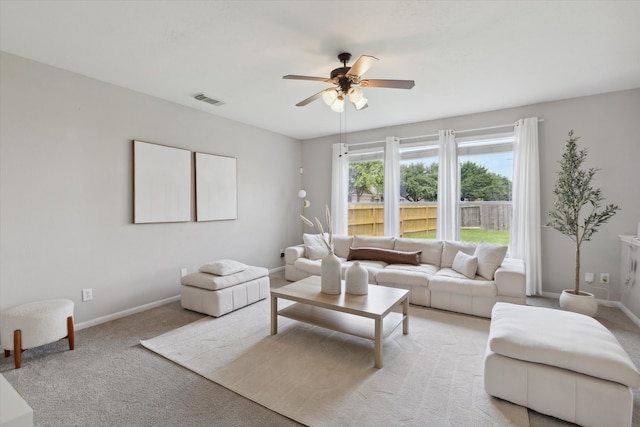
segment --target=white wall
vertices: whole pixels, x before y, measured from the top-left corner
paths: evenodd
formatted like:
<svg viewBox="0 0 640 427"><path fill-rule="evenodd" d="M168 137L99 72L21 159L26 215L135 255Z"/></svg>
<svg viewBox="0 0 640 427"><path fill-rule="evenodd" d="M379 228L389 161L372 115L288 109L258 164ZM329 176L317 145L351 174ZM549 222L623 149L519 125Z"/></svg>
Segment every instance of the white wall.
<svg viewBox="0 0 640 427"><path fill-rule="evenodd" d="M67 298L75 301L75 322L84 322L178 295L180 268L186 267L190 273L208 260L230 258L271 269L281 267L280 249L300 240L299 199L301 145L299 141L11 55L0 53L0 70L0 309L21 303L47 298ZM236 157L238 169L238 220L200 223L132 224L132 143L134 139L214 154ZM81 303L81 288L93 288L94 301Z"/></svg>
<svg viewBox="0 0 640 427"><path fill-rule="evenodd" d="M304 214L324 218L324 205L330 202L330 145L338 140L337 136L304 141L302 145L293 139L177 105L8 54L0 53L0 276L0 309L43 298L68 298L76 301L76 322L85 322L179 294L179 268L195 271L203 262L224 257L270 268L282 267L279 249L301 241L300 202L296 195L300 186L299 165L304 167L303 184L313 205ZM611 273L611 286L599 288L582 285L601 299L619 301L621 291L619 234L634 234L640 217L640 135L637 131L640 114L640 89L625 91L349 134L349 143L436 133L440 129L451 128L459 130L514 122L518 118L536 116L544 119L540 126L543 219L550 208L556 167L568 130L574 129L582 145L589 148L588 165L602 168L595 178L608 202L618 203L623 209L583 247L583 270ZM238 158L239 216L237 221L132 225L132 174L131 141L135 139ZM552 229L543 228L543 290L558 293L572 283L573 243ZM81 288L93 287L94 301L81 303Z"/></svg>
<svg viewBox="0 0 640 427"><path fill-rule="evenodd" d="M568 131L573 129L580 138L579 145L589 149L587 166L602 168L596 175L595 186L601 188L607 203L617 203L622 209L611 221L603 226L582 248L582 270L597 273L606 272L610 274L610 285L589 286L583 282L582 289L595 293L598 299L619 301L621 292L620 261L621 252L618 234L634 234L640 217L640 89L631 90L463 116L349 134L347 141L352 143L383 140L388 136L406 137L433 134L442 129L463 130L512 123L521 118L536 116L545 120L539 126L541 166L541 216L545 225L553 198L552 190L558 161L563 150ZM331 144L339 141L337 136L303 141L304 184L312 205L306 214L322 218L324 205L330 202ZM546 226L542 231L542 248L543 292L555 293L573 286L574 244L567 237ZM365 113L349 111L351 115Z"/></svg>

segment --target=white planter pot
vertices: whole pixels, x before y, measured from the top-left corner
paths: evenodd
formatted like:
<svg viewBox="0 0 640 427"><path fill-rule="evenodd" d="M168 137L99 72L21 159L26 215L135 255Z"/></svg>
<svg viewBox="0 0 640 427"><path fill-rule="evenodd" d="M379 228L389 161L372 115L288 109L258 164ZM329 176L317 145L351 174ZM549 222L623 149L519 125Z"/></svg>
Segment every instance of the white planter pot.
<svg viewBox="0 0 640 427"><path fill-rule="evenodd" d="M593 294L586 292L580 291L578 295L574 294L574 290L563 290L560 296L559 302L562 309L565 310L583 314L592 317L597 313L598 305L596 300Z"/></svg>

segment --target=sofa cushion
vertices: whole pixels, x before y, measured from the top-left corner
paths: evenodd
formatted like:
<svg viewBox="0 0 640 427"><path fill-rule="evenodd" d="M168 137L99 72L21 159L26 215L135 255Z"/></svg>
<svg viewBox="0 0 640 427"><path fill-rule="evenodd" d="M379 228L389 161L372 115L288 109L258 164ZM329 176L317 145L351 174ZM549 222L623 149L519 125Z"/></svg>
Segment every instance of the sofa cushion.
<svg viewBox="0 0 640 427"><path fill-rule="evenodd" d="M334 235L333 238L334 252L338 257L347 258L349 253L349 250L352 245L353 241L353 237L351 236Z"/></svg>
<svg viewBox="0 0 640 427"><path fill-rule="evenodd" d="M376 282L381 285L391 285L404 287L413 286L428 286L430 278L438 271L437 267L429 264L422 264L418 266L414 266L403 264L391 264L376 273Z"/></svg>
<svg viewBox="0 0 640 427"><path fill-rule="evenodd" d="M408 252L409 251L421 251L421 264L431 264L437 267L440 266L443 245L443 241L424 239L396 238L394 248L396 250Z"/></svg>
<svg viewBox="0 0 640 427"><path fill-rule="evenodd" d="M417 272L426 275L430 277L438 272L438 268L430 264L421 264L417 266L404 264L389 264L383 269L389 271L394 270L400 272Z"/></svg>
<svg viewBox="0 0 640 427"><path fill-rule="evenodd" d="M489 244L481 241L477 246L474 255L477 259L478 263L477 270L477 274L488 280L493 280L495 271L502 264L507 252L507 246Z"/></svg>
<svg viewBox="0 0 640 427"><path fill-rule="evenodd" d="M384 261L364 260L357 260L360 264L362 266L366 269L371 272L375 272L384 268L388 265ZM343 264L343 270L345 270L354 263L350 261L344 261Z"/></svg>
<svg viewBox="0 0 640 427"><path fill-rule="evenodd" d="M313 234L303 233L303 240L305 247L306 257L313 260L318 259L324 258L329 253L328 249L326 245L323 241L324 238L328 239L328 234L323 235L321 234Z"/></svg>
<svg viewBox="0 0 640 427"><path fill-rule="evenodd" d="M297 259L294 264L296 270L302 271L308 274L313 275L321 275L321 260L311 260L307 258L303 257Z"/></svg>
<svg viewBox="0 0 640 427"><path fill-rule="evenodd" d="M356 248L363 247L373 248L390 249L394 249L395 237L367 236L354 236L353 241L352 247Z"/></svg>
<svg viewBox="0 0 640 427"><path fill-rule="evenodd" d="M455 257L452 265L452 269L461 274L471 279L475 278L478 267L478 258L464 253L464 252L459 251Z"/></svg>
<svg viewBox="0 0 640 427"><path fill-rule="evenodd" d="M357 260L364 260L381 261L390 264L401 264L420 265L420 251L412 252L405 252L388 249L361 247L363 248L351 248L347 259L348 261Z"/></svg>
<svg viewBox="0 0 640 427"><path fill-rule="evenodd" d="M443 244L442 256L440 266L442 268L451 268L453 264L453 261L458 252L461 251L469 255L473 255L475 251L476 247L476 243L469 242L453 241L445 241Z"/></svg>
<svg viewBox="0 0 640 427"><path fill-rule="evenodd" d="M479 296L492 297L496 295L496 287L494 281L487 281L483 279L470 279L450 268L442 268L430 279L429 286L431 292L446 292L456 294L460 294L472 296Z"/></svg>

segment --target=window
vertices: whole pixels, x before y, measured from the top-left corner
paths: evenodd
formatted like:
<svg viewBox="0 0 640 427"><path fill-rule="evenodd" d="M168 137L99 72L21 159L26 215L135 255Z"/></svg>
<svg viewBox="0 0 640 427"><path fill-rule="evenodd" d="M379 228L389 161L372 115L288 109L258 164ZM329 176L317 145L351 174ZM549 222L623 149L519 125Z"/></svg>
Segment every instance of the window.
<svg viewBox="0 0 640 427"><path fill-rule="evenodd" d="M400 237L406 237L432 239L436 239L438 176L438 144L422 142L420 143L402 144L400 150Z"/></svg>
<svg viewBox="0 0 640 427"><path fill-rule="evenodd" d="M512 203L513 137L511 133L477 138L458 138L460 181L460 220L461 224L460 235L460 240L476 242L483 241L496 244L508 245L511 221Z"/></svg>
<svg viewBox="0 0 640 427"><path fill-rule="evenodd" d="M508 245L512 213L513 133L457 138L460 188L460 239L464 241L484 242ZM400 221L399 228L401 237L436 239L438 201L439 144L433 141L400 143ZM348 234L353 235L384 235L384 148L376 147L349 152Z"/></svg>
<svg viewBox="0 0 640 427"><path fill-rule="evenodd" d="M384 205L383 201L384 187L384 151L378 147L370 149L350 151L348 156L349 164L348 215L348 235L363 235L380 236L384 235Z"/></svg>

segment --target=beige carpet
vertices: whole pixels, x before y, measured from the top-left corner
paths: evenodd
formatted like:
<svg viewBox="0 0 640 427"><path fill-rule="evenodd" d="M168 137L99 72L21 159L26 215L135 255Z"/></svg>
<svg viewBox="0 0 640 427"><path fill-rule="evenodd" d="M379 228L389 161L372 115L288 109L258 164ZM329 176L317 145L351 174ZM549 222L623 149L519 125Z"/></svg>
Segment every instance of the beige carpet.
<svg viewBox="0 0 640 427"><path fill-rule="evenodd" d="M526 408L487 396L483 386L483 360L490 320L410 306L410 334L405 336L399 327L384 343L383 369L373 368L373 342L282 318L277 336L270 336L269 301L265 300L219 318L205 318L152 339L140 341L143 346L241 395L285 416L310 426L363 425L373 426L406 425L504 426L529 426Z"/></svg>

